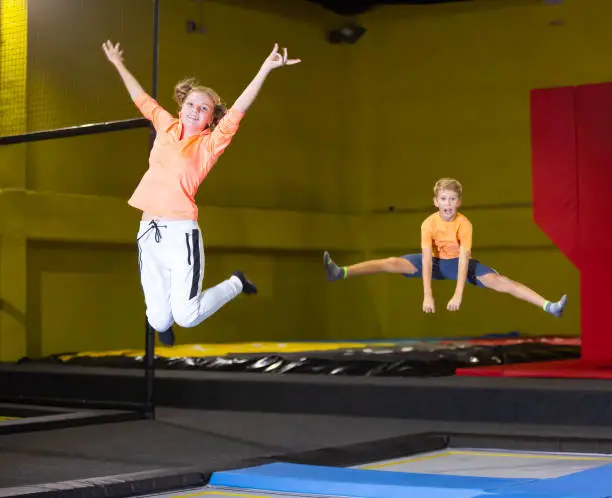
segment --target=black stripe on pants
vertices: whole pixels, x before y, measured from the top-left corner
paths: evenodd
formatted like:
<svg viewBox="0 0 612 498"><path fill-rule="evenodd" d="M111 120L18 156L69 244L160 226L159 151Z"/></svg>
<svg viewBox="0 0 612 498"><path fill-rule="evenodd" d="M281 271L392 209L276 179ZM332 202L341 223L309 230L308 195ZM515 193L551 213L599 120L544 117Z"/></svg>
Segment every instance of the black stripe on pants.
<svg viewBox="0 0 612 498"><path fill-rule="evenodd" d="M192 284L189 299L193 298L198 294L199 288L200 267L201 263L200 253L199 246L199 231L196 229L192 229L192 243L193 263Z"/></svg>

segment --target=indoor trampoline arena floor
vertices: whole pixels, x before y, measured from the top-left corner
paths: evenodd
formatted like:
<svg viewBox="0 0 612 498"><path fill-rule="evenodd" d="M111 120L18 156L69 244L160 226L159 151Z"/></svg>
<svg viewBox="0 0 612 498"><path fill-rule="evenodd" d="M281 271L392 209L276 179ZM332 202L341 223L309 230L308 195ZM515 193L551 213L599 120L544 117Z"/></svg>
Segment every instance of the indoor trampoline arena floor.
<svg viewBox="0 0 612 498"><path fill-rule="evenodd" d="M224 497L240 498L253 497L279 498L284 497L395 497L452 498L537 497L596 497L612 496L612 454L602 454L513 451L498 449L447 448L442 450L341 468L284 463L275 463L229 471L213 473L207 486L151 495L161 498Z"/></svg>

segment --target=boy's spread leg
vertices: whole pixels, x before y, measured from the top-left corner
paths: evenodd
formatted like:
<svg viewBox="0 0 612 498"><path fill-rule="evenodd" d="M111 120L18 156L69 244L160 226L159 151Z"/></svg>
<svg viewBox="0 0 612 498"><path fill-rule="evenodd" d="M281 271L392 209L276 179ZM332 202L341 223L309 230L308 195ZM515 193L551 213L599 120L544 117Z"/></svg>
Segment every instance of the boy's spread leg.
<svg viewBox="0 0 612 498"><path fill-rule="evenodd" d="M492 273L478 277L479 281L486 287L490 289L509 294L517 298L533 304L556 317L560 317L564 311L567 301L567 297L565 294L558 302L550 302L530 288L520 283L498 274Z"/></svg>
<svg viewBox="0 0 612 498"><path fill-rule="evenodd" d="M326 267L327 277L328 281L333 281L347 278L352 276L383 273L404 274L411 274L416 273L417 269L410 262L403 258L397 257L393 257L362 262L353 265L341 267L334 262L326 250L324 256L324 263Z"/></svg>
<svg viewBox="0 0 612 498"><path fill-rule="evenodd" d="M324 253L324 263L326 268L327 278L328 281L334 281L346 278L346 267L341 267L336 264L332 259L328 252L326 250Z"/></svg>
<svg viewBox="0 0 612 498"><path fill-rule="evenodd" d="M558 318L560 318L564 310L567 303L567 295L563 295L559 301L555 302L549 302L548 300L544 306L544 310L549 313Z"/></svg>

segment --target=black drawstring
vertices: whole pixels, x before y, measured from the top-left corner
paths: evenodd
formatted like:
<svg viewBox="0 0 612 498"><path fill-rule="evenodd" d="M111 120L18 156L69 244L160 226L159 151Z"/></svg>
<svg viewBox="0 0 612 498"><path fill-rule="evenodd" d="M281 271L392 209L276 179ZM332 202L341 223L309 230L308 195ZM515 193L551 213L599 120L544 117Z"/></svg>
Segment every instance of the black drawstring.
<svg viewBox="0 0 612 498"><path fill-rule="evenodd" d="M160 227L164 228L168 226L164 225L158 225L156 221L152 220L149 224L149 228L137 238L138 255L138 259L139 271L142 271L142 251L139 242L142 237L148 233L151 229L155 229L155 240L158 244L162 239L161 232L159 229Z"/></svg>
<svg viewBox="0 0 612 498"><path fill-rule="evenodd" d="M139 240L152 229L155 229L155 240L158 244L161 240L162 238L161 231L159 230L160 226L162 228L168 227L165 225L158 225L158 224L155 220L151 220L149 224L149 228L136 240Z"/></svg>

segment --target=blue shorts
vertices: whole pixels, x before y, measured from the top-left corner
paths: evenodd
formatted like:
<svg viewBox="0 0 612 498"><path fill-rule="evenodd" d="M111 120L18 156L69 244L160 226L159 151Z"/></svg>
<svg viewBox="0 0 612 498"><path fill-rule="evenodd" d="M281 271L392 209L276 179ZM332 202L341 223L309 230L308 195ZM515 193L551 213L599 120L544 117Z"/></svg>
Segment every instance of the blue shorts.
<svg viewBox="0 0 612 498"><path fill-rule="evenodd" d="M447 259L443 259L432 257L432 280L457 280L458 272L459 258ZM467 282L474 285L484 287L480 282L477 277L492 273L498 273L495 270L485 265L474 259L470 259L468 267ZM403 255L402 257L411 263L418 271L413 274L402 274L406 277L422 277L422 253Z"/></svg>

